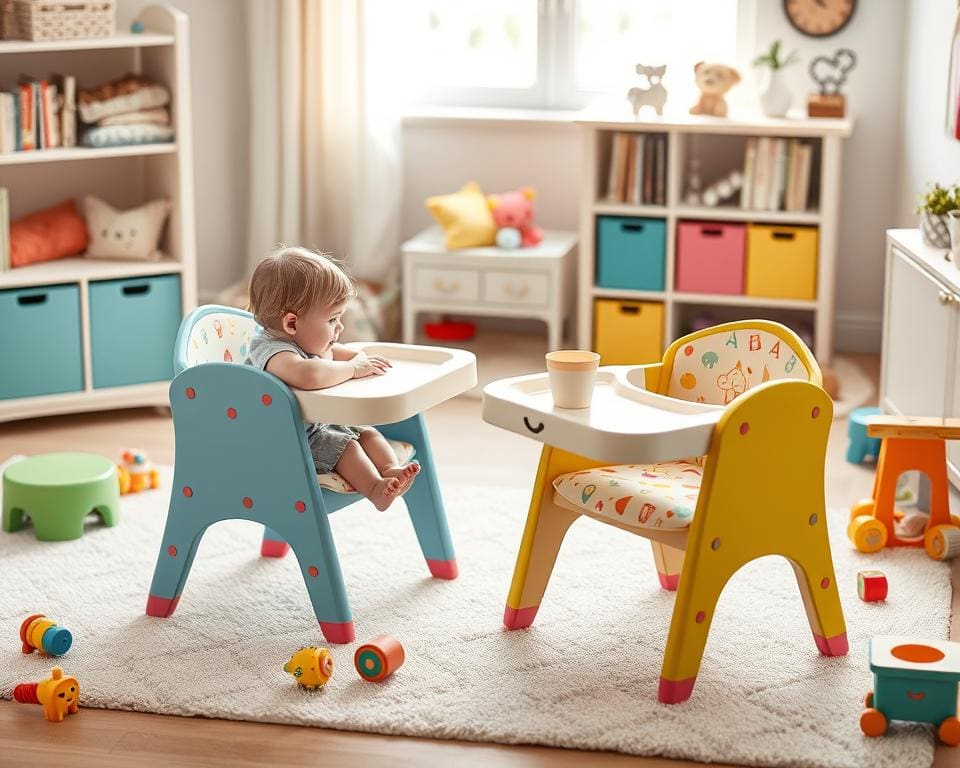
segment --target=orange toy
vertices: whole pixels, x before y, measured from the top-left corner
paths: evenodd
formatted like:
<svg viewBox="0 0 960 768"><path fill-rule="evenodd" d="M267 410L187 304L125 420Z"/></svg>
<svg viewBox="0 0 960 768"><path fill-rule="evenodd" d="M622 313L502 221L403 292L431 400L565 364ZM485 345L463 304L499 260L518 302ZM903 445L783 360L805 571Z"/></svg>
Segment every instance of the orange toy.
<svg viewBox="0 0 960 768"><path fill-rule="evenodd" d="M356 670L365 681L380 682L397 670L404 663L405 653L403 647L397 639L391 635L381 635L360 646L355 653L354 662Z"/></svg>
<svg viewBox="0 0 960 768"><path fill-rule="evenodd" d="M120 493L124 494L159 488L159 482L158 470L148 461L145 453L134 449L125 451L121 454L121 461L118 465L118 475L120 487Z"/></svg>
<svg viewBox="0 0 960 768"><path fill-rule="evenodd" d="M43 704L46 719L51 722L61 722L67 714L76 714L78 709L80 690L79 684L76 678L71 676L64 676L61 667L54 667L50 677L39 682L31 684L25 683L17 685L14 689L13 696L16 701L23 703Z"/></svg>
<svg viewBox="0 0 960 768"><path fill-rule="evenodd" d="M860 552L873 553L887 546L922 546L930 557L936 560L944 560L960 554L960 517L950 514L945 440L960 439L960 419L951 419L887 416L873 416L867 422L867 437L883 438L879 454L872 497L859 502L852 507L847 533L851 541ZM901 473L917 469L928 477L931 488L929 517L923 537L905 538L898 536L894 524L896 513L894 506L897 481Z"/></svg>

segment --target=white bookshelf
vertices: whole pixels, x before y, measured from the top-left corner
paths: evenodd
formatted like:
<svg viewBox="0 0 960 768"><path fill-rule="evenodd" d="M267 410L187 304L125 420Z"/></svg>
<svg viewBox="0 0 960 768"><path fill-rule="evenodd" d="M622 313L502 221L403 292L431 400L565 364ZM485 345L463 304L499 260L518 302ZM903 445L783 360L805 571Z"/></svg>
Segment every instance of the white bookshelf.
<svg viewBox="0 0 960 768"><path fill-rule="evenodd" d="M146 28L142 34L117 34L112 37L38 42L0 40L0 88L9 89L23 76L38 80L56 72L76 76L78 89L91 87L129 72L141 74L165 85L171 92L170 110L176 137L173 143L106 148L73 148L0 153L0 185L9 190L11 219L91 193L124 210L154 199L167 197L173 205L159 246L165 257L150 262L67 258L0 272L0 290L62 285L78 286L80 301L80 332L83 366L83 389L77 392L0 399L0 421L46 415L114 408L168 404L168 381L113 387L94 388L91 358L89 287L95 281L169 275L179 275L182 314L196 306L196 257L188 17L171 6L149 6L137 18Z"/></svg>
<svg viewBox="0 0 960 768"><path fill-rule="evenodd" d="M696 311L715 309L720 320L749 315L808 321L813 331L815 356L822 362L829 362L832 352L841 170L841 142L853 131L851 119L767 118L718 118L684 115L632 119L628 106L621 109L587 110L577 121L584 131L584 160L581 192L578 297L578 344L583 349L594 348L593 301L603 298L659 302L664 306L664 347L684 332L684 322ZM817 262L817 288L815 298L808 300L770 298L742 295L679 292L675 289L677 224L682 221L712 221L818 227L819 232ZM705 186L725 172L743 169L743 143L752 136L812 139L817 146L813 160L812 178L817 183L810 196L815 206L804 211L741 210L737 198L715 207L691 206L683 203L687 153L700 141L699 154L715 164L714 177L706 167L702 177ZM664 220L666 229L665 286L664 291L640 291L596 286L596 228L598 216L634 216ZM605 201L612 137L617 132L642 132L667 135L666 205L635 205Z"/></svg>

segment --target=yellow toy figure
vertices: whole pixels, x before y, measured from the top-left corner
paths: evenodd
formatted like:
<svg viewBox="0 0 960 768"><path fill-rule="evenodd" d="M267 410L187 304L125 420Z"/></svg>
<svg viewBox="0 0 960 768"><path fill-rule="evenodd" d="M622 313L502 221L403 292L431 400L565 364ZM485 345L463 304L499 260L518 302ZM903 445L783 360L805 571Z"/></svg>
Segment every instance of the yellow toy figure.
<svg viewBox="0 0 960 768"><path fill-rule="evenodd" d="M292 675L300 686L312 689L322 688L333 675L333 657L327 648L307 647L298 650L283 667L284 671Z"/></svg>
<svg viewBox="0 0 960 768"><path fill-rule="evenodd" d="M148 460L144 452L134 449L125 451L121 456L121 462L118 466L118 473L121 495L133 492L138 492L149 489L157 489L159 485L159 478L157 470Z"/></svg>
<svg viewBox="0 0 960 768"><path fill-rule="evenodd" d="M54 667L50 677L39 682L31 684L25 683L17 685L14 689L13 696L16 701L23 703L43 704L46 719L51 722L61 722L67 714L76 714L78 709L80 690L77 678L70 676L64 676L61 667Z"/></svg>

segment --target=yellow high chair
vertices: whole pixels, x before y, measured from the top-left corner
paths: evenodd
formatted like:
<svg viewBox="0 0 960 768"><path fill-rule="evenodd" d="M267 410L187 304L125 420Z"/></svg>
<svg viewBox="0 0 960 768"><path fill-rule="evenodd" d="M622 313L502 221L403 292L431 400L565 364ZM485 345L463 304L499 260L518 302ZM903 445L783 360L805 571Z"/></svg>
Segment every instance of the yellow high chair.
<svg viewBox="0 0 960 768"><path fill-rule="evenodd" d="M718 598L729 578L748 561L776 553L792 562L818 651L827 656L846 655L848 645L826 528L824 485L825 454L833 410L814 357L795 333L775 322L753 320L723 324L675 340L658 365L601 367L590 410L553 407L545 373L494 382L485 389L484 419L545 443L504 615L507 629L525 628L533 623L565 533L583 515L650 539L662 587L678 591L660 677L659 701L679 703L691 696Z"/></svg>

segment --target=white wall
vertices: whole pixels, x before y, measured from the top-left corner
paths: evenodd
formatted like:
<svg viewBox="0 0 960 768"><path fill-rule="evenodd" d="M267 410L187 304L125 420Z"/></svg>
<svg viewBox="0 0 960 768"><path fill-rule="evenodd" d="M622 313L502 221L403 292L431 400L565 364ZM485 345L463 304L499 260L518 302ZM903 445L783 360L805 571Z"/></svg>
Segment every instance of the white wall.
<svg viewBox="0 0 960 768"><path fill-rule="evenodd" d="M917 226L916 204L918 195L935 181L945 184L960 183L960 142L947 136L945 127L946 95L950 46L950 34L953 30L957 11L954 4L947 0L909 0L905 23L904 81L907 85L903 91L901 126L902 143L899 149L900 172L896 188L897 225L908 227Z"/></svg>
<svg viewBox="0 0 960 768"><path fill-rule="evenodd" d="M903 27L906 8L901 0L874 0L860 5L853 19L839 35L821 41L800 35L788 24L779 1L759 0L756 24L757 50L766 49L772 40L781 38L787 50L799 49L802 62L788 69L788 80L796 95L794 107L804 107L807 92L815 89L806 71L809 60L847 46L855 51L859 60L845 87L850 113L856 117L853 136L845 143L838 277L836 338L838 348L879 350L881 329L884 229L898 223L896 185ZM422 204L428 195L452 191L468 180L475 179L486 189L498 191L529 183L538 189L538 217L545 226L578 229L577 209L582 147L576 129L566 124L535 127L525 124L512 127L456 123L445 125L414 122L404 126L404 156L405 176L402 233L409 236L431 221ZM739 87L755 88L749 78Z"/></svg>
<svg viewBox="0 0 960 768"><path fill-rule="evenodd" d="M248 173L249 135L247 128L248 100L246 81L246 46L245 5L234 0L158 0L117 0L117 29L126 31L141 8L153 4L173 5L189 15L191 56L195 195L196 202L198 278L201 301L242 277L245 266L246 250L244 245L249 191Z"/></svg>

